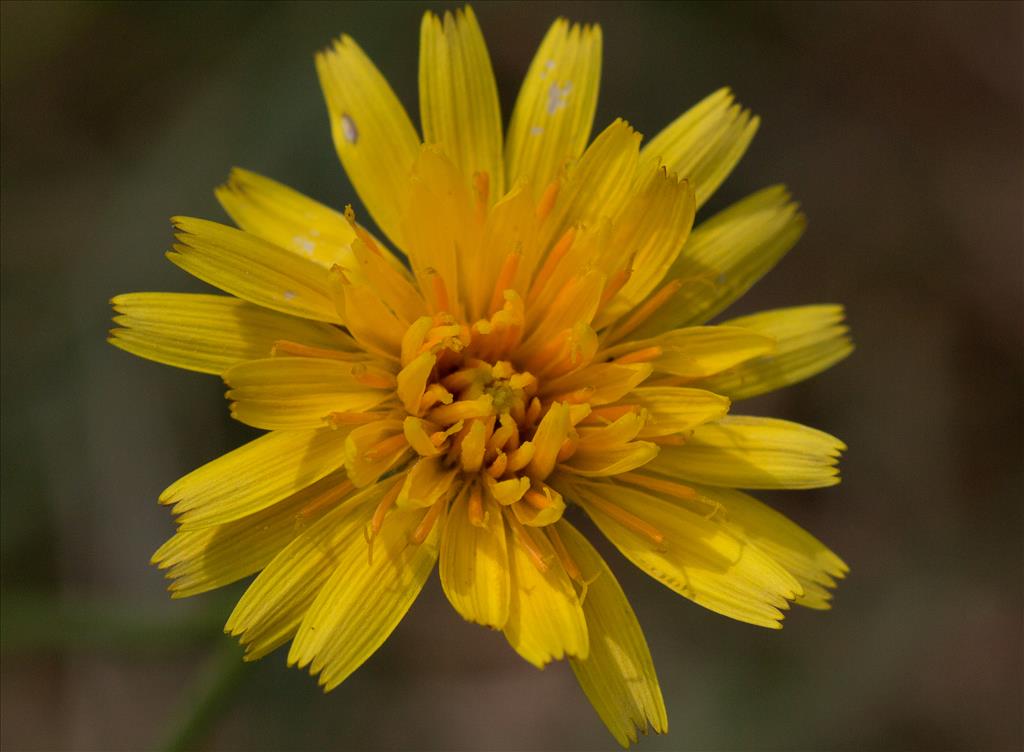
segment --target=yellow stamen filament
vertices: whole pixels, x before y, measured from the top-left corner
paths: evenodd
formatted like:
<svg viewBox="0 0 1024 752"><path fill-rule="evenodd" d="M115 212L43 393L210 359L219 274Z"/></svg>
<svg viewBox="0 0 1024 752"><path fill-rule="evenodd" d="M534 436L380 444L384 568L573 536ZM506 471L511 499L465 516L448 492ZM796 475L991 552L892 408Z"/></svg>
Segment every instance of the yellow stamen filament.
<svg viewBox="0 0 1024 752"><path fill-rule="evenodd" d="M477 527L483 527L485 523L485 515L483 507L483 501L481 492L478 486L474 483L469 492L468 507L467 511L469 520L471 524Z"/></svg>
<svg viewBox="0 0 1024 752"><path fill-rule="evenodd" d="M354 485L350 480L346 479L334 487L327 490L315 497L297 512L297 517L304 518L308 518L318 511L342 498L354 489Z"/></svg>
<svg viewBox="0 0 1024 752"><path fill-rule="evenodd" d="M364 460L371 462L382 459L408 445L408 442L403 433L399 433L381 441L370 449L364 453Z"/></svg>
<svg viewBox="0 0 1024 752"><path fill-rule="evenodd" d="M529 292L527 300L528 305L534 304L561 261L571 248L576 236L576 227L569 227L550 251L542 268L535 278Z"/></svg>
<svg viewBox="0 0 1024 752"><path fill-rule="evenodd" d="M445 282L439 273L436 270L430 269L426 272L430 277L435 306L436 311L450 312L450 300Z"/></svg>
<svg viewBox="0 0 1024 752"><path fill-rule="evenodd" d="M410 537L411 542L415 544L420 544L424 542L433 528L436 521L447 502L447 498L443 496L430 507L420 523L413 532Z"/></svg>
<svg viewBox="0 0 1024 752"><path fill-rule="evenodd" d="M643 323L655 312L672 298L683 285L683 280L676 279L666 284L656 293L638 307L628 319L613 330L609 335L606 344L617 341L633 331Z"/></svg>
<svg viewBox="0 0 1024 752"><path fill-rule="evenodd" d="M537 569L542 572L548 571L548 564L542 552L523 525L509 508L505 507L503 511L507 521L512 529L518 543L522 546Z"/></svg>
<svg viewBox="0 0 1024 752"><path fill-rule="evenodd" d="M566 548L555 525L549 525L544 529L567 575L573 580L582 584L584 581L581 570Z"/></svg>
<svg viewBox="0 0 1024 752"><path fill-rule="evenodd" d="M651 346L624 355L615 359L614 362L621 365L649 362L659 357L663 354L663 349L659 346Z"/></svg>
<svg viewBox="0 0 1024 752"><path fill-rule="evenodd" d="M519 447L508 454L508 463L506 473L515 473L526 467L532 459L535 452L535 446L530 442L525 442Z"/></svg>
<svg viewBox="0 0 1024 752"><path fill-rule="evenodd" d="M571 438L566 438L563 442L556 457L556 462L563 462L571 458L578 448L578 440Z"/></svg>
<svg viewBox="0 0 1024 752"><path fill-rule="evenodd" d="M510 289L518 269L522 255L518 250L508 254L503 264L493 291L488 311L492 316L504 307L504 293L506 289Z"/></svg>
<svg viewBox="0 0 1024 752"><path fill-rule="evenodd" d="M536 210L536 216L539 222L543 222L551 212L557 198L560 188L560 181L556 178L546 187L538 204Z"/></svg>
<svg viewBox="0 0 1024 752"><path fill-rule="evenodd" d="M604 289L598 306L598 310L603 309L605 305L613 299L629 280L633 271L633 258L631 257L629 263L622 269L613 274L606 284Z"/></svg>
<svg viewBox="0 0 1024 752"><path fill-rule="evenodd" d="M339 360L351 360L362 356L362 354L352 353L323 348L314 347L286 340L277 340L271 348L271 356L290 355L305 357L312 357Z"/></svg>
<svg viewBox="0 0 1024 752"><path fill-rule="evenodd" d="M351 374L353 379L359 383L370 388L387 389L393 389L398 385L394 375L378 370L371 370L364 364L357 364L352 367Z"/></svg>
<svg viewBox="0 0 1024 752"><path fill-rule="evenodd" d="M525 502L535 509L540 510L546 509L552 505L551 499L544 494L534 489L528 489L523 498Z"/></svg>
<svg viewBox="0 0 1024 752"><path fill-rule="evenodd" d="M377 535L382 527L386 516L396 500L401 490L403 482L403 478L397 478L394 484L382 498L375 509L371 522L371 538Z"/></svg>
<svg viewBox="0 0 1024 752"><path fill-rule="evenodd" d="M476 194L476 206L477 214L481 221L486 218L488 202L489 202L490 182L488 171L480 171L473 174L473 187Z"/></svg>
<svg viewBox="0 0 1024 752"><path fill-rule="evenodd" d="M617 475L616 479L646 488L668 494L687 501L696 501L701 498L700 494L694 489L686 485L633 472L627 472Z"/></svg>
<svg viewBox="0 0 1024 752"><path fill-rule="evenodd" d="M631 514L621 507L605 500L595 495L588 495L587 503L591 504L622 525L646 537L656 544L661 544L664 540L664 536L658 529L641 519Z"/></svg>
<svg viewBox="0 0 1024 752"><path fill-rule="evenodd" d="M508 463L508 456L503 452L499 451L498 456L487 469L488 474L493 478L497 479L501 477L506 470Z"/></svg>

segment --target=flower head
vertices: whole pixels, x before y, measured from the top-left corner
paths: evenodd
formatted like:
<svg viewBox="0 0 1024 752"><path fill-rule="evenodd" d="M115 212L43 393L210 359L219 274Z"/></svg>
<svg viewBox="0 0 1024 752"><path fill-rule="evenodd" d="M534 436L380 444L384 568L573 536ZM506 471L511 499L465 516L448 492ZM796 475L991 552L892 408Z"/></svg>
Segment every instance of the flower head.
<svg viewBox="0 0 1024 752"><path fill-rule="evenodd" d="M422 140L386 81L355 43L345 36L316 58L337 151L367 211L388 242L374 236L349 207L343 215L266 178L237 169L216 195L238 227L178 217L171 262L230 295L147 293L118 296L112 343L143 357L225 378L232 417L268 433L181 478L160 496L175 514L179 530L154 556L177 598L204 592L259 572L225 626L255 659L290 641L289 663L308 668L330 690L368 659L401 620L436 564L450 604L466 619L502 631L514 649L537 667L566 656L596 709L620 744L668 727L664 705L643 633L609 567L566 517L567 505L578 505L628 559L671 589L714 611L759 626L778 627L789 602L824 609L845 565L821 543L741 489L811 488L835 484L841 442L823 432L781 420L732 414L732 402L798 382L837 362L851 351L840 306L822 305L776 310L706 326L781 258L800 236L804 219L781 186L764 189L693 228L694 215L745 151L759 123L724 90L712 94L648 142L620 119L589 141L600 72L601 30L556 21L527 73L504 140L494 78L478 23L469 9L423 19L420 66Z"/></svg>

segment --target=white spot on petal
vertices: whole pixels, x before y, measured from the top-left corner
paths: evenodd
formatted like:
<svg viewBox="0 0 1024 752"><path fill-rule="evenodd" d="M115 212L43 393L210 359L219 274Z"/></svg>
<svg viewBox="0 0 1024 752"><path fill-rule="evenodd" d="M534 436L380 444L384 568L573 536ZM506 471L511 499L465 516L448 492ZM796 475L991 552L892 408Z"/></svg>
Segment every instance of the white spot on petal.
<svg viewBox="0 0 1024 752"><path fill-rule="evenodd" d="M568 82L560 86L556 83L552 83L548 91L547 104L547 113L552 116L559 110L566 106L572 87L572 83Z"/></svg>
<svg viewBox="0 0 1024 752"><path fill-rule="evenodd" d="M344 137L347 142L354 145L358 142L359 134L354 119L345 112L341 117L341 126Z"/></svg>
<svg viewBox="0 0 1024 752"><path fill-rule="evenodd" d="M529 131L531 135L538 136L542 134L545 129L541 126L532 126Z"/></svg>
<svg viewBox="0 0 1024 752"><path fill-rule="evenodd" d="M295 299L296 295L295 291L288 290L283 291L283 296L286 301L291 301Z"/></svg>
<svg viewBox="0 0 1024 752"><path fill-rule="evenodd" d="M303 236L296 236L292 239L295 246L299 248L309 255L313 255L315 248L315 242L308 238Z"/></svg>

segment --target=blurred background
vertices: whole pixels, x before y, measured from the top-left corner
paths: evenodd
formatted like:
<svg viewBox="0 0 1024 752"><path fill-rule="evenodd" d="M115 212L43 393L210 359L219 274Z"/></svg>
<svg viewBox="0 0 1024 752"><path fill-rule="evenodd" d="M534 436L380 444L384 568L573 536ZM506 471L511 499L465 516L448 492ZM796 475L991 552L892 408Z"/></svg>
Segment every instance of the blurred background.
<svg viewBox="0 0 1024 752"><path fill-rule="evenodd" d="M595 129L622 115L648 136L712 90L728 84L764 121L750 152L702 216L770 183L786 182L811 219L805 238L730 314L799 303L845 302L859 349L839 368L746 408L812 424L847 440L843 485L822 492L763 495L834 548L853 566L830 612L794 611L778 634L733 622L684 601L607 552L647 633L669 709L671 734L641 741L645 750L1016 750L1022 747L1022 180L1023 4L711 4L482 2L475 7L492 53L506 119L533 51L555 15L604 25L604 75ZM448 605L435 578L385 647L340 688L325 697L307 675L284 667L284 652L244 667L221 627L241 587L173 603L148 558L173 527L155 498L169 482L252 435L228 419L221 381L136 359L105 344L110 296L127 291L204 289L164 259L174 213L225 219L211 192L235 164L268 174L338 209L356 198L335 157L311 56L343 30L358 39L415 114L418 27L422 10L445 4L2 3L2 634L2 747L6 750L142 750L161 746L213 750L590 750L615 746L562 663L539 672L516 657L500 635L462 622Z"/></svg>

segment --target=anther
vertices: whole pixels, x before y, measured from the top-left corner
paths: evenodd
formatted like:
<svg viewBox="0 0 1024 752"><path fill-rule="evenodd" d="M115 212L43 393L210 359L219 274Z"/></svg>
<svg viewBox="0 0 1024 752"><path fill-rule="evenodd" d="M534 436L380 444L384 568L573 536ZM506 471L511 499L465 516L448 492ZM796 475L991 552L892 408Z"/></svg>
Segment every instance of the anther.
<svg viewBox="0 0 1024 752"><path fill-rule="evenodd" d="M591 493L585 501L624 526L646 537L656 544L662 544L665 536L656 528L643 520L628 512L620 506L605 500Z"/></svg>
<svg viewBox="0 0 1024 752"><path fill-rule="evenodd" d="M312 357L339 360L352 360L360 355L331 349L314 347L286 340L276 340L271 349L271 356L290 355L305 357Z"/></svg>
<svg viewBox="0 0 1024 752"><path fill-rule="evenodd" d="M420 544L424 542L433 528L436 521L447 502L446 498L443 496L430 507L425 515L410 537L411 542L415 544Z"/></svg>
<svg viewBox="0 0 1024 752"><path fill-rule="evenodd" d="M522 546L537 569L541 572L546 572L548 569L548 564L542 552L523 525L509 508L505 507L503 510L505 517L513 531L516 541Z"/></svg>
<svg viewBox="0 0 1024 752"><path fill-rule="evenodd" d="M570 250L576 237L576 227L569 227L550 251L542 268L535 278L529 292L527 299L527 305L534 304L555 271L558 265Z"/></svg>
<svg viewBox="0 0 1024 752"><path fill-rule="evenodd" d="M651 346L627 354L619 357L614 360L615 363L622 365L647 362L657 359L663 355L663 349L659 346Z"/></svg>
<svg viewBox="0 0 1024 752"><path fill-rule="evenodd" d="M381 441L370 449L365 452L363 456L366 461L371 462L382 459L406 446L408 443L403 433L399 433Z"/></svg>
<svg viewBox="0 0 1024 752"><path fill-rule="evenodd" d="M628 319L613 330L609 335L606 344L610 344L621 339L628 334L632 332L647 320L655 312L672 298L683 285L683 280L676 279L666 284L656 293L645 301Z"/></svg>
<svg viewBox="0 0 1024 752"><path fill-rule="evenodd" d="M507 255L501 269L492 294L488 311L490 315L493 315L503 308L504 302L504 291L511 288L522 257L521 251L516 250Z"/></svg>
<svg viewBox="0 0 1024 752"><path fill-rule="evenodd" d="M467 511L469 520L471 524L477 527L483 527L485 524L485 516L482 495L478 485L474 483L469 492L468 507Z"/></svg>
<svg viewBox="0 0 1024 752"><path fill-rule="evenodd" d="M346 479L334 487L329 489L315 497L298 511L296 516L302 518L307 519L315 513L345 496L354 489L354 485L351 480Z"/></svg>
<svg viewBox="0 0 1024 752"><path fill-rule="evenodd" d="M539 222L543 222L549 215L556 201L560 188L560 181L556 178L546 187L538 204L536 210L536 216Z"/></svg>

